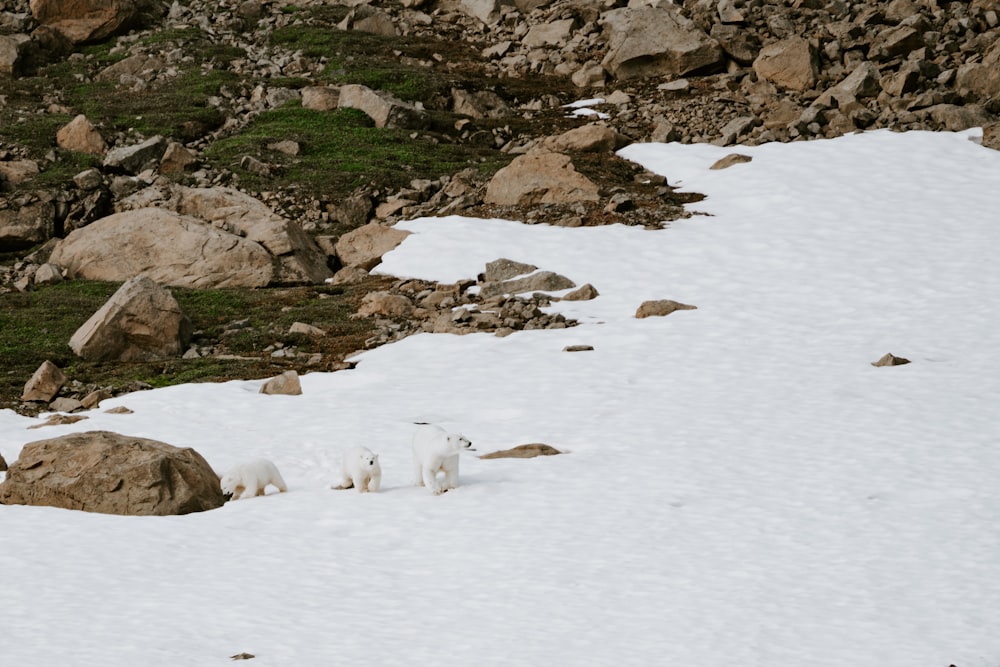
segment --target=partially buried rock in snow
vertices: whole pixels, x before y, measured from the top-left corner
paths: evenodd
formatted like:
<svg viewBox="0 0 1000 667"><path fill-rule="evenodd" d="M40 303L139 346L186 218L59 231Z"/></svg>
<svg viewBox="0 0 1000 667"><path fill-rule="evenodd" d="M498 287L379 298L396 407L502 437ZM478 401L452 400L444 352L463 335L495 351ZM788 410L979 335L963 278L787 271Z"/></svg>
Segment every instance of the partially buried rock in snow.
<svg viewBox="0 0 1000 667"><path fill-rule="evenodd" d="M870 363L876 367L894 366L903 365L911 363L909 359L895 356L891 353L887 353L877 361Z"/></svg>
<svg viewBox="0 0 1000 667"><path fill-rule="evenodd" d="M8 466L6 461L3 457L1 453L0 456L0 472L6 471L8 468Z"/></svg>
<svg viewBox="0 0 1000 667"><path fill-rule="evenodd" d="M179 515L222 507L224 501L218 477L201 455L191 448L179 448L162 442L104 431L72 434L29 443L24 446L17 461L11 465L4 482L0 486L0 504L14 504L48 506L119 515Z"/></svg>
<svg viewBox="0 0 1000 667"><path fill-rule="evenodd" d="M637 310L635 316L637 318L644 318L654 316L666 316L678 310L692 310L698 307L681 303L671 300L651 300L643 302Z"/></svg>
<svg viewBox="0 0 1000 667"><path fill-rule="evenodd" d="M532 443L518 446L510 449L497 451L482 455L478 458L485 459L508 458L531 458L539 456L544 456L557 455L563 453L559 450L544 443Z"/></svg>
<svg viewBox="0 0 1000 667"><path fill-rule="evenodd" d="M69 345L78 356L91 361L145 361L177 356L185 349L192 336L191 324L170 291L145 276L139 276L124 283L119 289L70 339Z"/></svg>
<svg viewBox="0 0 1000 667"><path fill-rule="evenodd" d="M302 390L298 374L295 370L290 370L270 379L262 385L260 393L274 395L302 395Z"/></svg>

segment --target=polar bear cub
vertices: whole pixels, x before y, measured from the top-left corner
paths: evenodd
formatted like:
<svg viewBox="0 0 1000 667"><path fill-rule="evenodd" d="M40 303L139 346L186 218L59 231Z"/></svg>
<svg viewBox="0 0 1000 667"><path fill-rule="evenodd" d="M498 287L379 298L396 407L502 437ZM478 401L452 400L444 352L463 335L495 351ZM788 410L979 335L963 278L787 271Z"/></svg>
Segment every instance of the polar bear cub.
<svg viewBox="0 0 1000 667"><path fill-rule="evenodd" d="M366 447L350 447L342 452L341 467L342 483L334 489L344 489L355 488L360 492L377 492L380 486L381 472L378 456Z"/></svg>
<svg viewBox="0 0 1000 667"><path fill-rule="evenodd" d="M465 436L448 432L436 425L418 422L412 445L415 477L415 483L419 486L426 486L436 495L458 486L459 468L459 452L464 451L475 451L470 442ZM444 473L443 484L438 479L438 473Z"/></svg>
<svg viewBox="0 0 1000 667"><path fill-rule="evenodd" d="M268 460L261 459L243 463L235 466L221 478L220 482L223 493L227 500L231 499L236 500L256 496L265 495L265 490L268 485L273 485L281 492L287 492L287 486L275 465Z"/></svg>

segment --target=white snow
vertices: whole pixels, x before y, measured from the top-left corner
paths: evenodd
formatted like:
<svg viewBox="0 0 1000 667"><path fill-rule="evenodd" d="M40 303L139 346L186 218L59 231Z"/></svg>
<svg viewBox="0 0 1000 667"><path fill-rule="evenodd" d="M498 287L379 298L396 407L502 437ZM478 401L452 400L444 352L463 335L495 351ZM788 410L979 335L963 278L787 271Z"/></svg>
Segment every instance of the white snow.
<svg viewBox="0 0 1000 667"><path fill-rule="evenodd" d="M1000 153L977 145L977 133L873 132L831 140L747 147L665 144L630 145L621 154L708 198L689 208L702 213L655 231L623 226L573 229L454 217L399 223L413 234L378 267L385 273L445 281L474 277L486 262L504 256L595 285L601 297L551 307L582 323L564 330L520 332L508 337L420 335L362 354L355 370L303 375L301 396L259 395L262 380L179 386L117 397L73 425L26 430L40 421L0 410L0 452L12 463L27 441L100 428L196 448L218 470L261 456L275 461L291 491L235 502L211 512L168 518L116 517L40 507L0 506L0 663L7 665L224 665L240 651L257 655L252 665L637 665L865 667L996 667L1000 662L1000 212ZM410 445L414 421L432 421L469 436L480 453L540 441L570 453L528 460L462 458L461 487L438 497L413 484ZM381 455L382 491L372 494L332 490L340 447L363 444ZM663 318L634 319L641 301L667 298L698 306ZM714 171L708 167L733 151L752 156L754 161ZM888 352L913 360L910 365L876 369L870 363ZM593 344L592 352L562 352L570 344ZM102 412L120 404L135 410L130 416Z"/></svg>

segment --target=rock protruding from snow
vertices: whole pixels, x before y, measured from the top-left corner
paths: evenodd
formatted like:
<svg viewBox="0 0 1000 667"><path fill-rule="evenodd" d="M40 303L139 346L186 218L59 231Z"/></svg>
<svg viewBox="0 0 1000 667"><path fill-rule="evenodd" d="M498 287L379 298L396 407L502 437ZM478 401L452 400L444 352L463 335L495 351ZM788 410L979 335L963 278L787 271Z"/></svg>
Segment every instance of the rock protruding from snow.
<svg viewBox="0 0 1000 667"><path fill-rule="evenodd" d="M369 271L381 262L381 257L402 243L410 232L389 227L375 223L369 223L340 237L335 246L337 256L345 267L359 267Z"/></svg>
<svg viewBox="0 0 1000 667"><path fill-rule="evenodd" d="M260 393L271 395L302 395L302 390L298 374L295 370L289 370L268 380L261 386Z"/></svg>
<svg viewBox="0 0 1000 667"><path fill-rule="evenodd" d="M0 504L47 506L119 515L179 515L219 508L225 503L218 477L203 457L191 448L179 448L162 442L105 431L91 431L28 443L22 448L18 460L9 466L5 480L0 486Z"/></svg>

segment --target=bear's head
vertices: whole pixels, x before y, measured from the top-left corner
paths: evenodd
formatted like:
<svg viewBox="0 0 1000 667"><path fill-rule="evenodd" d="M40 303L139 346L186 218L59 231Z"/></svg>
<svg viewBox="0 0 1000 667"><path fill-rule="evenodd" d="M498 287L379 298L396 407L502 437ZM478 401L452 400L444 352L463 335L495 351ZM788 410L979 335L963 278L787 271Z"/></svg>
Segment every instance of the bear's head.
<svg viewBox="0 0 1000 667"><path fill-rule="evenodd" d="M237 491L240 484L238 479L229 473L221 478L220 484L225 500L229 501Z"/></svg>
<svg viewBox="0 0 1000 667"><path fill-rule="evenodd" d="M472 446L472 442L463 435L451 433L447 437L448 446L451 451L458 452L465 450L468 451L477 451Z"/></svg>
<svg viewBox="0 0 1000 667"><path fill-rule="evenodd" d="M359 456L362 468L363 469L373 469L378 466L378 455L367 451L364 451Z"/></svg>

